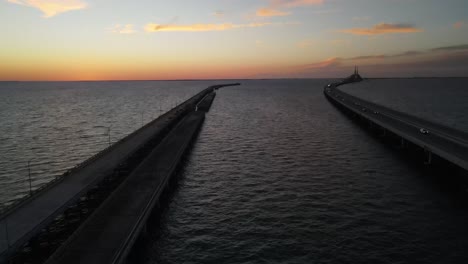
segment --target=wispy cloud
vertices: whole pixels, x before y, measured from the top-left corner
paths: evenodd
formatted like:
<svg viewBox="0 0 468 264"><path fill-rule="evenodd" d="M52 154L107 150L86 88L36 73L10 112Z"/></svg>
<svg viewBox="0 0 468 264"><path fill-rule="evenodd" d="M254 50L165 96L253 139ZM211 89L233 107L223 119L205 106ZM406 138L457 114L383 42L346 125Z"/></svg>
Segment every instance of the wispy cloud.
<svg viewBox="0 0 468 264"><path fill-rule="evenodd" d="M83 9L87 7L87 3L79 0L6 0L9 2L15 4L32 7L38 9L43 12L43 17L47 18L52 17L58 14L70 11L75 10Z"/></svg>
<svg viewBox="0 0 468 264"><path fill-rule="evenodd" d="M431 51L457 51L468 50L468 44L463 44L461 45L447 46L431 49Z"/></svg>
<svg viewBox="0 0 468 264"><path fill-rule="evenodd" d="M414 26L410 24L395 24L385 23L382 23L375 25L371 28L355 28L340 30L340 32L352 34L357 35L378 35L382 34L403 33L411 33L422 32L423 30Z"/></svg>
<svg viewBox="0 0 468 264"><path fill-rule="evenodd" d="M310 5L322 4L325 1L323 0L272 0L270 1L271 5L278 7L283 7L287 8L303 6Z"/></svg>
<svg viewBox="0 0 468 264"><path fill-rule="evenodd" d="M313 40L307 39L300 41L296 44L297 47L302 48L307 48L312 46L313 44Z"/></svg>
<svg viewBox="0 0 468 264"><path fill-rule="evenodd" d="M317 76L338 76L347 74L354 65L358 64L365 72L366 76L467 76L468 44L439 47L425 50L414 51L409 51L393 54L381 54L350 57L333 57L320 61L296 66L295 70L298 75L304 77Z"/></svg>
<svg viewBox="0 0 468 264"><path fill-rule="evenodd" d="M291 12L283 11L281 9L293 8L302 6L322 4L325 0L269 0L270 4L266 7L262 7L256 11L256 15L260 17L286 16L291 14Z"/></svg>
<svg viewBox="0 0 468 264"><path fill-rule="evenodd" d="M243 28L255 28L276 25L291 25L296 23L276 23L266 22L264 23L260 23L238 24L229 23L217 24L189 24L185 25L169 24L160 24L150 23L145 26L145 32L160 32L167 31L190 32L195 32L218 31L222 31Z"/></svg>
<svg viewBox="0 0 468 264"><path fill-rule="evenodd" d="M351 45L351 41L348 39L332 39L329 43L334 46L339 47L343 47Z"/></svg>
<svg viewBox="0 0 468 264"><path fill-rule="evenodd" d="M261 40L256 40L255 43L256 47L260 48L264 48L265 47L265 43Z"/></svg>
<svg viewBox="0 0 468 264"><path fill-rule="evenodd" d="M218 11L213 12L213 15L218 18L223 18L225 16L225 12L223 11L218 10Z"/></svg>
<svg viewBox="0 0 468 264"><path fill-rule="evenodd" d="M449 46L438 47L427 50L422 50L418 51L412 50L394 54L388 54L370 55L345 58L341 59L344 61L359 61L368 60L383 59L387 59L403 57L408 58L423 55L435 55L435 53L443 53L447 54L453 52L457 52L461 51L463 52L468 51L468 44L463 44L459 45Z"/></svg>
<svg viewBox="0 0 468 264"><path fill-rule="evenodd" d="M427 52L419 51L405 51L407 52L387 55L389 54L372 55L360 56L352 57L344 59L342 60L353 61L361 61L376 60L380 60L392 58L404 57L408 58L409 57L420 55L427 54Z"/></svg>
<svg viewBox="0 0 468 264"><path fill-rule="evenodd" d="M334 9L330 9L326 10L317 10L311 11L311 14L326 15L338 13L342 12L340 11L342 10Z"/></svg>
<svg viewBox="0 0 468 264"><path fill-rule="evenodd" d="M261 8L256 11L256 15L260 17L265 17L282 16L286 16L292 14L289 12L287 12L274 9L268 8Z"/></svg>
<svg viewBox="0 0 468 264"><path fill-rule="evenodd" d="M301 67L305 69L317 69L331 67L340 65L342 59L341 58L333 57L325 60L300 66Z"/></svg>
<svg viewBox="0 0 468 264"><path fill-rule="evenodd" d="M367 16L362 16L358 17L353 17L352 20L357 21L367 21L371 19L371 17Z"/></svg>
<svg viewBox="0 0 468 264"><path fill-rule="evenodd" d="M454 28L459 29L463 27L464 26L464 22L463 21L459 21L453 24L453 26Z"/></svg>
<svg viewBox="0 0 468 264"><path fill-rule="evenodd" d="M122 25L120 24L116 24L111 30L111 32L121 34L132 34L137 32L134 30L134 26L131 24Z"/></svg>

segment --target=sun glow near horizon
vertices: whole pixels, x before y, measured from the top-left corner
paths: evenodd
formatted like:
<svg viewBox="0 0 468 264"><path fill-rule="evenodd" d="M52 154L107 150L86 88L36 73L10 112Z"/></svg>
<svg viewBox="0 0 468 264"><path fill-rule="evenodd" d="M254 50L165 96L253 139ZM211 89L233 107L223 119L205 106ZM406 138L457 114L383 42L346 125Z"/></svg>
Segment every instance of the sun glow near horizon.
<svg viewBox="0 0 468 264"><path fill-rule="evenodd" d="M169 2L157 1L142 1L138 3L115 1L111 6L107 2L72 0L63 1L51 0L3 0L0 4L0 14L3 42L0 48L0 80L142 80L175 79L210 79L314 77L340 77L350 71L355 64L359 64L367 76L425 76L433 74L443 76L468 76L468 16L465 11L466 2L453 0L443 4L433 0L427 1L419 0L403 3L391 3L387 1L267 0L259 0L248 3L205 0L189 3L178 0ZM421 15L421 9L426 9L426 15Z"/></svg>

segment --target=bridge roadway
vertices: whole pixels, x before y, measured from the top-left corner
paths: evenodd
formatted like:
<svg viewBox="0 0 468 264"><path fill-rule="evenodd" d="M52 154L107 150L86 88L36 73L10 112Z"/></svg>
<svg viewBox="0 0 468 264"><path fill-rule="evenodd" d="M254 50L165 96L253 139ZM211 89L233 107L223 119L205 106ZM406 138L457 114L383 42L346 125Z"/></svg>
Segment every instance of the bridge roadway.
<svg viewBox="0 0 468 264"><path fill-rule="evenodd" d="M8 257L42 229L52 222L55 218L66 210L68 206L75 204L78 199L101 180L111 173L133 153L151 139L169 126L176 120L186 115L188 111L193 111L197 103L208 94L216 88L222 87L222 85L217 85L206 89L191 98L128 136L94 158L75 168L69 174L62 177L31 197L26 199L0 216L0 264L8 258Z"/></svg>
<svg viewBox="0 0 468 264"><path fill-rule="evenodd" d="M145 228L146 221L168 182L182 156L204 120L205 115L203 111L189 113L174 129L109 197L78 229L52 256L46 263L86 263L90 264L109 263L124 263L128 254L139 234L141 229Z"/></svg>
<svg viewBox="0 0 468 264"><path fill-rule="evenodd" d="M404 140L411 142L425 150L430 155L434 154L468 171L468 133L451 128L404 113L361 99L344 92L337 88L340 84L330 84L330 87L325 87L324 92L328 99L342 106L360 116L399 136ZM430 133L425 134L421 132L421 128L426 130Z"/></svg>

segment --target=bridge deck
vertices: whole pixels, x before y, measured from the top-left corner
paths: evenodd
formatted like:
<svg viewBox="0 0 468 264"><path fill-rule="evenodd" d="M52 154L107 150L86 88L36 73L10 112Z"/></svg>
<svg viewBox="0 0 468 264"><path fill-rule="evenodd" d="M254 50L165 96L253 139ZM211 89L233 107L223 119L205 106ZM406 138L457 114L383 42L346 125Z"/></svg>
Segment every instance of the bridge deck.
<svg viewBox="0 0 468 264"><path fill-rule="evenodd" d="M174 129L151 153L103 204L80 227L65 244L61 246L47 263L118 263L125 259L126 254L139 234L139 230L146 224L146 219L157 201L168 180L204 119L204 113L200 111L191 113L183 120Z"/></svg>
<svg viewBox="0 0 468 264"><path fill-rule="evenodd" d="M217 94L213 92L208 94L198 103L196 108L200 111L208 112L214 99L216 95Z"/></svg>
<svg viewBox="0 0 468 264"><path fill-rule="evenodd" d="M168 124L174 120L179 116L183 116L187 109L194 109L196 103L208 93L212 91L214 87L209 87L185 102L130 135L124 140L120 141L107 151L100 155L95 159L52 184L36 195L26 200L6 214L0 217L0 263L8 257L8 255L17 249L46 226L58 215L62 212L70 205L76 202L76 200L103 178L108 175L121 163L125 161L128 157L162 130L168 127Z"/></svg>
<svg viewBox="0 0 468 264"><path fill-rule="evenodd" d="M404 139L417 145L468 171L468 134L464 132L400 112L359 98L348 94L338 89L332 85L325 89L325 93L329 99L341 105L368 120L369 120L390 131ZM421 127L428 130L429 134L424 134L420 132Z"/></svg>

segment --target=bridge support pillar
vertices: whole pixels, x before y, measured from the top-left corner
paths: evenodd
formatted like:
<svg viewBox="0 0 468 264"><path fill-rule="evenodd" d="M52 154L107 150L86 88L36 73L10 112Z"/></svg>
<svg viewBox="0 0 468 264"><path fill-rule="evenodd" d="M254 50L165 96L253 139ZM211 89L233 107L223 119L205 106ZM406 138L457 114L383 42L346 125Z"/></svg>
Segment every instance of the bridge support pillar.
<svg viewBox="0 0 468 264"><path fill-rule="evenodd" d="M424 147L424 164L426 165L430 165L432 162L432 152L426 147Z"/></svg>
<svg viewBox="0 0 468 264"><path fill-rule="evenodd" d="M407 143L405 139L404 138L400 138L400 143L399 148L404 149L407 147Z"/></svg>
<svg viewBox="0 0 468 264"><path fill-rule="evenodd" d="M148 237L149 233L148 230L148 223L145 223L141 230L140 235L140 236L147 237Z"/></svg>
<svg viewBox="0 0 468 264"><path fill-rule="evenodd" d="M384 137L387 135L387 131L384 127L382 130L382 134L379 136Z"/></svg>

